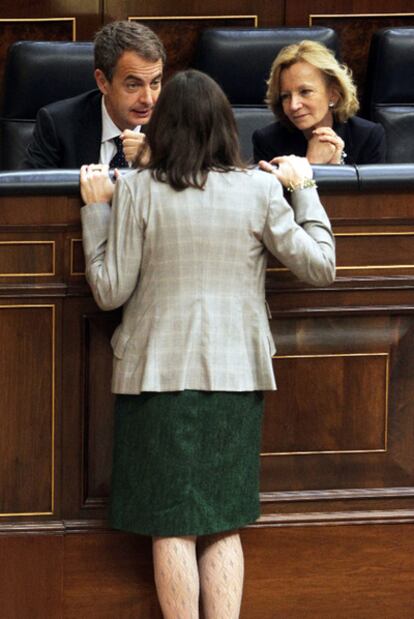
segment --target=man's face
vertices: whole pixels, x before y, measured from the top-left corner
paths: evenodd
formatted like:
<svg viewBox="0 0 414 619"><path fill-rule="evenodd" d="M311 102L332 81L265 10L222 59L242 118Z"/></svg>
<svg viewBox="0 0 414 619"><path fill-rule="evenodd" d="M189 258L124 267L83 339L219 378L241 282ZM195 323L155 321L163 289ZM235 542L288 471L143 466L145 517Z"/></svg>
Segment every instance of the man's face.
<svg viewBox="0 0 414 619"><path fill-rule="evenodd" d="M108 113L113 121L121 131L128 129L133 129L138 125L149 123L153 108L158 98L161 88L161 83L163 68L162 60L148 61L132 51L125 51L120 57L115 67L111 81L109 81L100 69L95 69L95 77L98 87L104 96L105 103Z"/></svg>

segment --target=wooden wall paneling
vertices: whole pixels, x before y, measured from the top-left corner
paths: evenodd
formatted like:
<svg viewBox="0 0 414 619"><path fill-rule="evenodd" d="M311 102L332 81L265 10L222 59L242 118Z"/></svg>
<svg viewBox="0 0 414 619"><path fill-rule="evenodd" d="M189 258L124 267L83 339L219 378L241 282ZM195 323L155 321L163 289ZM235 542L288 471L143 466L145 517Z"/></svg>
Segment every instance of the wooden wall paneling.
<svg viewBox="0 0 414 619"><path fill-rule="evenodd" d="M320 619L350 619L367 619L380 614L388 619L411 619L414 600L414 546L413 525L377 525L373 526L297 527L253 527L241 531L245 555L245 587L242 605L241 619L292 619L316 617ZM87 616L93 619L111 619L115 617L157 619L161 617L155 595L151 565L151 549L149 539L134 535L97 533L93 534L77 533L65 537L65 568L64 613L65 619L73 619Z"/></svg>
<svg viewBox="0 0 414 619"><path fill-rule="evenodd" d="M412 524L414 520L413 393L414 275L401 264L410 258L414 203L411 195L368 195L360 196L324 196L338 239L340 263L353 269L340 271L334 285L326 289L311 289L273 270L268 273L268 300L273 314L272 325L278 346L276 372L280 391L268 395L262 448L268 455L262 457L262 516L257 524L242 532L246 554L246 587L242 615L246 619L285 617L315 616L324 619L334 616L361 619L378 614L379 608L388 619L410 617L413 603ZM5 571L7 619L50 616L111 618L139 616L160 619L152 578L150 543L148 539L105 531L105 503L109 487L112 410L109 382L111 359L109 340L119 315L98 312L82 275L83 265L79 242L79 197L2 197L0 213L0 240L53 240L56 245L56 279L1 279L0 340L0 389L7 394L2 419L0 485L8 506L23 512L30 504L40 510L49 498L50 459L43 445L50 444L50 400L45 395L51 383L51 367L44 360L51 341L48 305L56 305L56 355L62 365L56 371L56 477L62 472L62 509L56 480L55 515L3 518L1 522L0 551ZM15 267L25 271L29 259L11 244L0 257L6 275ZM39 544L27 544L25 552L13 545L16 556L9 558L8 539L32 539L21 531L38 530ZM385 266L397 266L387 272L377 260L382 233L404 232L404 242L382 244ZM49 267L51 251L33 247L35 271ZM15 575L19 560L40 567L37 573L27 577L27 568ZM66 531L63 551L58 527ZM356 269L373 263L366 275ZM33 303L34 310L13 307ZM36 589L38 574L46 584ZM63 589L64 609L58 609ZM64 443L59 454L59 435Z"/></svg>
<svg viewBox="0 0 414 619"><path fill-rule="evenodd" d="M17 284L28 285L38 284L48 286L57 285L63 280L64 256L63 250L64 236L60 231L42 231L34 232L28 227L21 227L19 232L0 231L0 277L3 282L9 285Z"/></svg>
<svg viewBox="0 0 414 619"><path fill-rule="evenodd" d="M347 15L343 16L329 15L310 15L310 25L331 27L335 29L339 36L342 60L351 68L358 90L359 100L363 105L367 78L367 63L371 39L374 33L381 28L391 27L414 26L414 12L404 14L369 14Z"/></svg>
<svg viewBox="0 0 414 619"><path fill-rule="evenodd" d="M110 392L110 378L112 359L109 342L111 334L119 318L116 313L99 313L93 300L89 297L85 298L84 291L80 297L75 295L65 300L64 308L63 361L62 413L63 419L63 484L62 511L64 519L75 519L87 517L98 518L104 515L103 509L109 488L111 465L113 398Z"/></svg>
<svg viewBox="0 0 414 619"><path fill-rule="evenodd" d="M375 525L377 526L252 528L241 531L245 555L245 587L242 606L241 619L333 619L368 619L379 616L389 619L411 619L414 605L414 525Z"/></svg>
<svg viewBox="0 0 414 619"><path fill-rule="evenodd" d="M395 26L414 26L414 4L405 0L398 0L391 5L384 1L365 0L355 3L345 0L334 2L327 0L307 0L299 3L292 0L286 0L286 26L293 26L306 25L331 27L338 33L340 44L342 60L351 68L358 87L358 93L361 104L363 101L369 48L372 35L380 28Z"/></svg>
<svg viewBox="0 0 414 619"><path fill-rule="evenodd" d="M2 432L0 436L2 455L1 510L3 517L44 520L60 517L61 425L61 366L62 300L65 290L65 236L63 222L69 223L74 214L70 212L71 199L39 196L30 200L26 197L2 197L0 221L0 248L1 342L1 389L3 396L1 408ZM77 205L76 216L78 220L80 210Z"/></svg>
<svg viewBox="0 0 414 619"><path fill-rule="evenodd" d="M142 1L125 1L109 0L106 5L106 19L134 19L147 25L159 35L167 50L167 62L166 73L167 77L177 71L187 68L192 64L195 54L198 39L203 29L208 28L275 26L283 23L283 4L281 0L272 3L263 1L256 3L247 0L227 2L225 4L210 0L202 5L196 2L186 1L165 3L157 0L149 4Z"/></svg>
<svg viewBox="0 0 414 619"><path fill-rule="evenodd" d="M410 225L389 226L386 233L383 229L376 229L369 226L348 226L345 231L338 227L334 233L336 242L337 276L384 276L393 277L404 276L408 277L414 275L414 225ZM294 281L294 277L289 273L288 269L279 263L274 257L269 257L268 272L282 280Z"/></svg>
<svg viewBox="0 0 414 619"><path fill-rule="evenodd" d="M52 19L48 18L25 18L10 20L6 18L0 18L0 83L2 85L5 68L7 53L9 46L13 43L20 40L38 40L67 41L76 40L76 22L75 18Z"/></svg>
<svg viewBox="0 0 414 619"><path fill-rule="evenodd" d="M96 29L100 27L102 23L103 7L103 0L16 0L12 6L8 3L4 2L0 4L0 18L7 19L18 19L22 20L31 19L63 18L67 17L76 18L76 40L90 40Z"/></svg>
<svg viewBox="0 0 414 619"><path fill-rule="evenodd" d="M31 2L27 0L20 0L13 3L13 8L7 3L0 3L0 103L2 102L3 80L7 51L11 44L19 40L36 40L67 41L76 40L80 41L91 40L95 32L102 26L102 0L64 0L58 2L54 0Z"/></svg>
<svg viewBox="0 0 414 619"><path fill-rule="evenodd" d="M57 385L60 369L57 362L60 315L59 305L53 300L37 301L19 298L15 302L1 299L0 308L0 368L1 416L0 451L2 455L0 462L0 516L45 516L55 514L56 500L56 487L59 482L57 452L59 445L57 404L58 400Z"/></svg>
<svg viewBox="0 0 414 619"><path fill-rule="evenodd" d="M285 25L290 26L304 26L309 24L309 15L322 14L334 14L338 15L351 14L384 14L407 13L413 12L412 0L393 0L392 5L386 0L359 0L356 2L353 0L301 0L301 3L294 0L285 0Z"/></svg>
<svg viewBox="0 0 414 619"><path fill-rule="evenodd" d="M9 240L0 240L0 272L2 277L16 277L16 275L23 277L49 277L54 276L56 271L55 248L55 242L52 240L41 241L37 240L31 241Z"/></svg>
<svg viewBox="0 0 414 619"><path fill-rule="evenodd" d="M284 20L284 0L259 0L255 2L251 0L228 0L224 3L219 0L207 0L202 3L195 0L152 0L148 3L144 0L105 0L105 20L110 21L114 19L126 19L132 16L205 16L228 16L257 15L259 27L269 27L282 25Z"/></svg>
<svg viewBox="0 0 414 619"><path fill-rule="evenodd" d="M152 17L147 19L142 17L132 18L135 21L140 21L152 29L160 38L164 44L167 54L167 59L165 75L167 78L179 70L183 70L191 66L195 57L198 40L202 31L206 28L227 28L248 27L252 28L256 27L257 19L256 15L249 16L230 17L185 17L181 16L173 19L163 17L157 18Z"/></svg>
<svg viewBox="0 0 414 619"><path fill-rule="evenodd" d="M101 313L90 297L85 298L83 291L80 297L74 296L65 300L64 309L65 330L63 336L64 347L63 368L63 452L64 456L63 473L63 514L65 519L74 519L88 517L98 518L103 516L109 492L112 460L113 396L110 389L112 366L112 354L110 346L110 338L115 328L120 321L120 311Z"/></svg>
<svg viewBox="0 0 414 619"><path fill-rule="evenodd" d="M37 195L35 196L2 196L0 212L0 230L12 235L24 233L29 234L33 232L31 239L37 234L43 239L46 233L52 230L55 237L67 227L75 227L79 231L79 215L81 204L79 196L69 196Z"/></svg>
<svg viewBox="0 0 414 619"><path fill-rule="evenodd" d="M85 268L85 264L82 243L82 238L77 238L72 237L69 239L70 245L70 263L69 272L71 278L79 278L84 278Z"/></svg>
<svg viewBox="0 0 414 619"><path fill-rule="evenodd" d="M116 327L121 322L121 313L116 311L107 313L97 311L83 315L84 348L83 353L84 365L83 369L84 383L83 395L84 399L83 413L84 471L84 500L86 505L101 505L105 502L109 492L112 463L112 450L114 403L114 397L110 390L112 370L112 350L110 346L110 339Z"/></svg>
<svg viewBox="0 0 414 619"><path fill-rule="evenodd" d="M245 557L245 582L241 619L293 619L313 617L320 619L367 619L380 614L388 619L411 619L414 600L414 525L385 525L370 526L286 527L253 526L241 531ZM150 539L138 536L97 531L62 535L0 535L0 594L2 601L2 614L9 619L52 619L89 617L93 619L134 618L161 619L152 576Z"/></svg>
<svg viewBox="0 0 414 619"><path fill-rule="evenodd" d="M73 533L65 537L65 572L64 615L65 619L77 619L85 617L92 619L112 619L117 616L126 619L162 619L156 596L152 571L151 543L149 538L118 533L101 533L89 534Z"/></svg>
<svg viewBox="0 0 414 619"><path fill-rule="evenodd" d="M63 370L62 375L62 518L67 519L77 519L81 517L84 500L83 473L84 465L83 419L84 399L82 374L83 362L82 358L83 350L83 342L82 317L85 312L94 311L95 305L91 299L86 299L82 296L74 296L65 299L63 310L63 320L64 328L62 336L62 366Z"/></svg>
<svg viewBox="0 0 414 619"><path fill-rule="evenodd" d="M46 520L60 517L61 444L62 308L66 287L65 280L67 268L65 228L75 218L79 222L79 197L74 208L72 198L51 196L25 197L2 197L0 213L0 324L1 338L0 355L2 368L0 373L1 389L3 396L0 414L3 428L0 438L2 455L1 512L20 519Z"/></svg>
<svg viewBox="0 0 414 619"><path fill-rule="evenodd" d="M295 344L295 353L276 355L274 366L280 387L277 392L268 396L268 413L265 417L262 448L263 456L280 455L294 455L364 453L385 453L387 449L389 358L388 352L347 352L344 343L350 335L349 331L338 345L341 352L300 354ZM302 320L291 320L304 337L317 337L321 335L320 331L311 335ZM283 329L278 321L274 330L278 333ZM376 390L369 389L372 384L377 386ZM321 331L325 328L322 320Z"/></svg>
<svg viewBox="0 0 414 619"><path fill-rule="evenodd" d="M401 274L409 275L414 273L414 233L413 226L409 225L405 231L402 227L394 231L390 230L388 232L371 230L361 231L356 230L345 232L337 232L335 236L337 244L337 256L340 276L345 272L356 274L368 273Z"/></svg>
<svg viewBox="0 0 414 619"><path fill-rule="evenodd" d="M0 534L0 582L1 616L5 619L57 619L62 619L63 565L63 535L13 535Z"/></svg>
<svg viewBox="0 0 414 619"><path fill-rule="evenodd" d="M267 281L268 301L273 313L273 329L279 348L275 363L279 389L276 394L268 394L264 431L264 451L278 455L262 457L263 511L277 521L276 512L285 514L282 522L295 521L294 512L314 511L313 520L320 518L319 511L360 510L376 506L379 510L408 509L412 519L414 490L414 460L403 433L412 437L413 429L409 421L400 430L401 412L409 410L413 370L411 362L412 313L414 302L410 241L413 237L412 196L366 194L346 197L323 195L322 200L333 223L337 244L338 271L335 286L322 290L307 290L271 260ZM270 488L276 480L280 488L275 492ZM318 366L319 371L317 379L314 372ZM340 447L339 434L344 441Z"/></svg>
<svg viewBox="0 0 414 619"><path fill-rule="evenodd" d="M329 287L323 290L308 288L302 293L303 286L271 255L268 262L267 291L278 296L278 307L286 309L296 307L300 308L319 303L323 306L333 306L335 302L332 297L338 294L338 285L348 289L347 301L348 305L362 305L373 304L366 291L373 288L379 304L390 304L393 286L401 288L401 304L412 303L411 290L413 286L414 216L413 218L414 198L413 193L399 192L387 194L370 193L358 194L351 196L325 194L321 191L321 199L333 225L336 242L337 268L337 279L334 287ZM289 289L289 295L282 295L284 289ZM344 303L343 294L340 301L340 308ZM304 297L300 302L297 297Z"/></svg>
<svg viewBox="0 0 414 619"><path fill-rule="evenodd" d="M276 319L273 323L274 334L279 348L275 363L276 376L279 385L278 392L266 395L262 467L262 490L266 492L296 490L300 501L300 491L330 489L411 487L414 497L414 460L411 446L414 440L413 415L411 394L414 387L414 367L411 357L414 333L413 315L390 315L378 316L367 311L367 316L320 317L316 318Z"/></svg>
<svg viewBox="0 0 414 619"><path fill-rule="evenodd" d="M371 231L384 231L382 219L386 219L388 223L400 223L406 230L408 225L413 225L414 220L413 216L414 196L412 192L406 191L397 191L390 193L377 193L373 192L353 195L351 200L349 195L342 194L330 195L321 191L321 199L331 220L337 229L344 232L352 230L358 231L355 226L364 224L369 225Z"/></svg>
<svg viewBox="0 0 414 619"><path fill-rule="evenodd" d="M378 223L378 205L391 212L400 202L396 196L369 196L348 196L347 207L352 217L363 208L362 201L368 199L368 208L364 218L344 227L345 214L339 213L336 196L325 196L335 221L341 222L334 228L345 232L337 232L339 269L352 257L352 270L344 271L345 275L358 275L358 267L372 266L370 281L376 289L345 293L338 306L334 295L341 294L339 290L295 289L291 275L286 294L277 282L269 299L275 317L274 326L279 352L276 364L281 386L276 394L269 394L265 423L263 451L279 455L263 457L262 487L265 513L271 515L274 499L286 514L294 508L283 504L283 494L290 489L300 502L304 494L317 489L319 494L313 497L314 508L334 512L340 499L346 506L349 490L356 490L351 502L354 508L364 510L375 492L379 508L412 508L412 494L392 489L413 486L412 465L401 475L398 462L394 461L396 453L407 448L405 442L394 442L394 452L388 454L390 367L391 349L399 349L400 340L411 341L411 318L389 316L384 309L380 318L367 308L395 300L395 291L380 292L379 277L389 277L389 272L381 273L378 256L392 267L392 255L401 267L410 255L412 234L408 223L395 224L397 240L402 229L405 244L378 245L377 238L383 241L384 225ZM68 346L73 346L80 337L82 351L72 352L72 356L82 358L79 374L84 377L76 387L73 379L79 372L72 372L65 392L80 394L82 413L78 422L77 437L82 433L83 450L82 473L83 509L64 512L72 516L105 506L110 481L112 398L102 390L103 381L109 385L111 361L109 340L118 318L95 312L89 301L70 299L67 306L67 315L70 321ZM80 243L75 234L71 239L73 270L82 280L83 262ZM364 306L364 316L346 316L346 304ZM408 383L402 390L392 409L399 410L411 387ZM318 304L329 306L329 319L317 313ZM411 207L404 202L404 209L395 214L406 217ZM307 385L318 385L309 402ZM413 305L413 293L406 289L407 304ZM320 400L326 408L315 418L314 412L320 405ZM389 295L375 304L373 295ZM401 270L395 269L395 286L399 281ZM301 412L291 418L288 412L297 408ZM295 294L306 299L305 306L295 298ZM294 316L283 316L290 308L294 309ZM397 416L391 429L401 424ZM387 229L393 228L392 220L387 219ZM393 393L399 390L397 375ZM371 384L379 385L377 390L367 389ZM360 473L368 466L367 478ZM406 426L406 437L413 434ZM272 276L267 283L272 291ZM324 506L317 505L322 495ZM101 452L96 445L106 445ZM372 197L372 212L368 209ZM74 471L69 462L68 470ZM403 270L409 283L409 275Z"/></svg>

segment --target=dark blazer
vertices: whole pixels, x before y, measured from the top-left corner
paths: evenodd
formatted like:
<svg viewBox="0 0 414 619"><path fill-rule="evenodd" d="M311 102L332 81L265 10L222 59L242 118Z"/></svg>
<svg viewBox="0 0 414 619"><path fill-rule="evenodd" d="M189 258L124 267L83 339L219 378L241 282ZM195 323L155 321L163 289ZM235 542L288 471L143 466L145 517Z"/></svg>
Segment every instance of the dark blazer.
<svg viewBox="0 0 414 619"><path fill-rule="evenodd" d="M101 100L102 96L99 90L93 90L78 96L53 103L41 108L38 113L32 140L28 147L23 165L27 169L79 168L81 165L99 161L102 129L101 108Z"/></svg>
<svg viewBox="0 0 414 619"><path fill-rule="evenodd" d="M385 133L382 125L354 116L344 123L334 123L333 130L344 140L345 146L344 151L346 155L345 164L363 164L384 163L386 154ZM275 122L253 132L254 161L257 162L262 159L270 161L273 157L292 154L300 156L306 156L307 146L307 141L302 132L294 128L286 127L279 122Z"/></svg>

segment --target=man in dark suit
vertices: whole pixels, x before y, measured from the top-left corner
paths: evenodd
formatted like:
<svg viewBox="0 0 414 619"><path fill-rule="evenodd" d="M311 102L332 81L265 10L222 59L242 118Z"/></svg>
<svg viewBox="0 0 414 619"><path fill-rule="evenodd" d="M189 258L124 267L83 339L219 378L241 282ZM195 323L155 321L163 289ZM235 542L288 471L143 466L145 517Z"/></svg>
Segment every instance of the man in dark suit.
<svg viewBox="0 0 414 619"><path fill-rule="evenodd" d="M97 162L109 164L113 167L125 167L145 150L145 137L141 129L149 120L160 91L165 55L164 47L155 33L145 26L131 21L117 21L103 27L96 35L94 45L96 89L72 98L53 103L40 109L37 116L33 138L27 149L24 167L32 169L77 168L86 163Z"/></svg>

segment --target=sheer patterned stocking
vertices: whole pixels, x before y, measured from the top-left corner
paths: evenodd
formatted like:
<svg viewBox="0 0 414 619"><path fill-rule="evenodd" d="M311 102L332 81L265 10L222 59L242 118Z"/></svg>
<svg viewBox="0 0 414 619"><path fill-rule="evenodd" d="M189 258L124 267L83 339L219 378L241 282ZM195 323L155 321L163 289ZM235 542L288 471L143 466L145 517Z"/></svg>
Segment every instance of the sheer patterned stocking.
<svg viewBox="0 0 414 619"><path fill-rule="evenodd" d="M239 534L233 533L199 538L199 569L202 601L205 619L239 619L242 595L244 571L243 551Z"/></svg>
<svg viewBox="0 0 414 619"><path fill-rule="evenodd" d="M159 537L153 539L153 556L155 581L159 602L165 619L199 619L199 579L196 552L196 537Z"/></svg>

